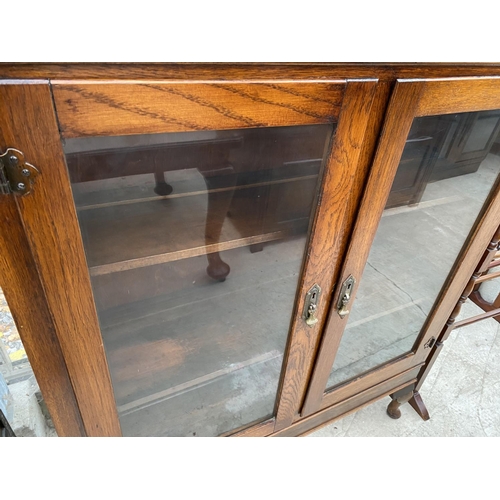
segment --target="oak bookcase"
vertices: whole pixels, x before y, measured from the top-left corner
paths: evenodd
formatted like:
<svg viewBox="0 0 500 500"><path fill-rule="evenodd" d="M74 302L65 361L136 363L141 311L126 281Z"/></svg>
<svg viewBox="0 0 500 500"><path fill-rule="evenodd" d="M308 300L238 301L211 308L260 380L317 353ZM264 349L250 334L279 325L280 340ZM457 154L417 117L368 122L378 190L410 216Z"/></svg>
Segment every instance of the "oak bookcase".
<svg viewBox="0 0 500 500"><path fill-rule="evenodd" d="M500 65L224 64L0 64L0 218L0 280L59 436L300 436L388 395L388 415L399 418L399 406L408 401L424 419L429 417L419 390L447 335L447 323L500 223L500 158L491 150L500 132Z"/></svg>

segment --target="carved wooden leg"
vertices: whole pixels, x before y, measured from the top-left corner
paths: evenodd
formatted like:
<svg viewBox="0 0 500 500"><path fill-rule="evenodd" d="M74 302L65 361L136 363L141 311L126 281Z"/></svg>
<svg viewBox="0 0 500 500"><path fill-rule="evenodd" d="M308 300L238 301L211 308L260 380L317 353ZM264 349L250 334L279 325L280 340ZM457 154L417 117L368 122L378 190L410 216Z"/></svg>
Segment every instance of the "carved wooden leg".
<svg viewBox="0 0 500 500"><path fill-rule="evenodd" d="M414 391L413 396L410 398L409 403L411 406L424 421L430 420L430 417L428 411L418 391Z"/></svg>
<svg viewBox="0 0 500 500"><path fill-rule="evenodd" d="M499 227L489 245L480 262L479 266L476 270L477 274L476 278L487 274L490 268L495 267L496 257L500 248L500 227ZM482 297L480 289L481 289L481 283L474 283L474 287L469 297L471 301L486 312L487 312L500 308L500 293L492 303L487 301ZM493 318L498 322L500 322L500 317L496 316Z"/></svg>
<svg viewBox="0 0 500 500"><path fill-rule="evenodd" d="M500 308L500 294L499 294L494 301L492 305L493 309L495 309ZM500 323L500 316L494 316L493 319Z"/></svg>
<svg viewBox="0 0 500 500"><path fill-rule="evenodd" d="M406 402L407 401L402 401L399 399L393 399L387 408L387 413L391 418L395 419L399 419L401 416L401 412L399 408L400 406Z"/></svg>
<svg viewBox="0 0 500 500"><path fill-rule="evenodd" d="M500 308L500 293L496 298L493 303L486 301L482 296L479 287L472 292L469 297L471 301L482 309L487 312ZM500 322L500 316L495 316L491 319L494 319L498 322Z"/></svg>
<svg viewBox="0 0 500 500"><path fill-rule="evenodd" d="M208 202L205 229L205 245L211 245L218 244L220 237L223 224L233 196L236 177L232 166L227 166L217 169L207 170L201 171L205 181L208 191ZM221 282L225 280L230 271L230 266L222 260L218 251L207 253L207 259L209 264L207 268L207 274L212 278ZM230 188L226 190L214 192L213 190L222 188Z"/></svg>
<svg viewBox="0 0 500 500"><path fill-rule="evenodd" d="M173 190L172 186L166 183L164 173L164 171L160 170L156 170L154 173L155 181L155 185L154 192L161 196L165 196L171 194Z"/></svg>
<svg viewBox="0 0 500 500"><path fill-rule="evenodd" d="M464 302L465 302L469 296L474 303L476 299L483 300L479 291L480 283L476 283L477 279L488 270L490 264L494 258L499 246L500 234L500 227L499 227L489 244L473 274L469 280L447 321L439 335L437 340L431 348L431 353L427 357L424 365L417 377L417 382L414 388L414 392L409 401L411 405L417 413L424 421L430 418L427 410L418 391L419 391L443 347L444 343L452 332L456 325L456 319ZM495 302L500 300L498 297ZM481 307L481 304L477 304Z"/></svg>
<svg viewBox="0 0 500 500"><path fill-rule="evenodd" d="M412 398L413 394L413 385L409 388L405 388L398 392L391 395L392 399L393 399L387 408L387 413L391 418L395 419L399 419L401 416L401 412L399 408L401 405L407 402Z"/></svg>
<svg viewBox="0 0 500 500"><path fill-rule="evenodd" d="M408 402L411 406L424 421L429 420L429 413L419 393L415 388L414 384L409 388L405 388L391 395L392 399L393 399L387 408L387 414L394 419L399 419L401 416L400 406L405 403Z"/></svg>

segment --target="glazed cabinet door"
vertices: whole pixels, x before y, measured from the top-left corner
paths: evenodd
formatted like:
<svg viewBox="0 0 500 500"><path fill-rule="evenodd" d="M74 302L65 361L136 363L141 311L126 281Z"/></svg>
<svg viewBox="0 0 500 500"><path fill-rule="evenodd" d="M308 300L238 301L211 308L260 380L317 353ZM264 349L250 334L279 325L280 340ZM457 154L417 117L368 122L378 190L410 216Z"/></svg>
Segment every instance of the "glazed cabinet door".
<svg viewBox="0 0 500 500"><path fill-rule="evenodd" d="M42 129L37 146L46 156L37 163L40 174L33 192L21 200L24 224L55 323L87 435L172 436L265 435L274 431L278 412L298 412L299 395L294 386L306 386L313 355L327 312L335 275L339 270L347 213L360 181L358 166L376 87L376 80L354 81L92 81L51 81L51 96L46 85L34 83L19 90L17 99L30 113L29 127ZM32 108L27 91L39 93L44 106Z"/></svg>
<svg viewBox="0 0 500 500"><path fill-rule="evenodd" d="M499 131L498 118L500 111L500 79L493 77L455 79L398 81L392 94L377 150L341 273L336 284L332 305L309 388L302 409L302 417L323 409L332 418L379 397L416 383L419 375L481 255L496 230L500 216L499 182L500 158L485 151L488 144L492 144ZM464 169L464 150L481 150L483 160L473 167ZM448 154L460 141L465 142L459 155ZM467 137L461 124L468 124ZM445 171L442 164L445 158L448 163Z"/></svg>

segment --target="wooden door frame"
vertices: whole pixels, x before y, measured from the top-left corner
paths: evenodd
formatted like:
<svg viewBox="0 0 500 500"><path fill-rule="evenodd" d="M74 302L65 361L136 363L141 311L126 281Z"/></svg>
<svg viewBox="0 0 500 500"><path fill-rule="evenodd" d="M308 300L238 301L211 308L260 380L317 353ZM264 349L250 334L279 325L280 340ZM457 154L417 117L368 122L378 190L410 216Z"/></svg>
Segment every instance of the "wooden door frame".
<svg viewBox="0 0 500 500"><path fill-rule="evenodd" d="M85 436L86 434L74 392L56 333L54 324L35 265L25 233L14 195L0 195L0 283L32 368L55 427L58 436ZM1 140L0 148L5 151L5 141ZM4 89L0 84L0 95ZM0 123L1 130L4 123Z"/></svg>
<svg viewBox="0 0 500 500"><path fill-rule="evenodd" d="M3 119L8 133L4 141L22 151L29 162L36 166L39 172L34 188L29 195L16 198L17 206L40 282L74 392L87 436L115 436L121 434L111 385L95 310L83 246L81 240L54 108L49 82L31 81L15 84L3 80L2 85L4 111ZM48 408L52 416L57 415L63 403L61 398ZM36 337L32 353L41 353L44 339ZM34 366L36 378L40 378L44 374ZM30 295L37 292L26 290Z"/></svg>
<svg viewBox="0 0 500 500"><path fill-rule="evenodd" d="M18 146L40 170L36 188L29 196L19 199L19 211L44 292L86 433L91 436L121 436L119 421L95 306L62 145L61 138L95 135L107 135L195 130L202 128L221 129L318 123L326 123L342 114L333 149L328 159L323 180L327 196L319 197L320 205L312 225L312 245L306 252L303 277L298 290L292 327L301 331L299 337L306 340L308 350L296 369L288 360L298 340L296 335L289 335L282 374L275 412L288 417L280 421L282 426L295 419L300 398L293 399L293 406L280 404L289 383L298 383L305 389L309 373L306 366L317 345L334 281L334 272L340 268L339 254L348 237L338 237L346 228L346 222L355 210L355 195L346 201L345 194L354 185L359 198L364 179L357 167L358 161L370 154L363 143L367 125L374 119L370 113L377 84L376 79L346 81L334 80L268 81L141 82L119 81L57 81L25 84L13 98L25 118L17 121L13 133L24 133ZM205 99L207 84L216 87L233 85L253 102L238 115L223 106L215 106ZM320 306L319 323L306 331L300 314L304 292L311 280L321 283L325 305ZM168 99L150 98L156 92L178 95L186 90L193 91L186 99L209 110L203 117L183 108L182 116L169 116L172 112ZM316 109L296 110L297 93L293 91L312 84L317 89L333 90L336 97L329 101L317 100ZM261 111L270 103L268 97L261 100L250 91L256 88L283 90L282 101L277 112ZM276 418L247 427L236 434L263 435L275 430ZM327 108L332 110L330 116L323 113Z"/></svg>
<svg viewBox="0 0 500 500"><path fill-rule="evenodd" d="M334 294L336 304L340 291L340 286L349 275L354 275L357 281L351 295L351 304L354 299L398 166L410 128L416 117L500 109L500 77L474 77L469 78L456 78L397 80L389 106L373 164L338 284ZM306 417L360 391L383 381L385 377L423 363L431 350L425 348L426 343L444 327L446 321L497 226L500 215L500 193L497 186L490 196L469 239L465 244L415 343L411 352L356 377L356 381L347 381L325 393L326 386L347 321L339 316L334 308L330 311L301 415Z"/></svg>
<svg viewBox="0 0 500 500"><path fill-rule="evenodd" d="M307 388L317 349L330 306L333 288L342 263L342 258L348 243L350 230L355 218L390 94L392 86L387 82L381 83L376 80L347 80L347 86L336 131L325 166L325 172L321 189L322 195L309 234L308 249L303 265L295 303L291 330L285 352L280 384L276 400L275 417L228 433L233 436L241 437L279 435L300 418L299 411ZM324 303L320 304L318 315L319 322L312 328L306 326L302 314L305 295L315 282L322 286ZM332 207L337 207L333 218Z"/></svg>
<svg viewBox="0 0 500 500"><path fill-rule="evenodd" d="M60 341L57 323L41 276L38 271L38 263L32 251L32 241L23 219L26 207L39 197L34 193L40 188L36 181L33 191L23 197L12 194L0 195L0 266L1 284L32 368L57 432L58 436L84 436L89 434L83 423L81 412ZM50 124L55 124L49 81L35 81L3 80L0 84L0 148L3 153L9 147L21 150L25 155L26 160L37 166L52 162L51 153L45 146L45 142L52 143ZM46 124L50 125L47 134L36 129Z"/></svg>
<svg viewBox="0 0 500 500"><path fill-rule="evenodd" d="M327 164L320 203L310 235L307 253L294 309L292 328L284 358L285 362L277 399L275 432L282 430L297 420L302 402L307 389L316 354L331 303L332 294L360 199L390 90L390 85L380 85L377 81L348 80L347 87L337 128ZM305 295L314 283L319 283L323 291L318 318L320 322L313 328L307 327L302 317L302 311ZM332 217L332 207L336 207L337 219Z"/></svg>
<svg viewBox="0 0 500 500"><path fill-rule="evenodd" d="M23 231L14 238L11 233L0 234L8 247L22 254L23 268L38 269L28 274L14 270L20 259L0 259L0 266L9 270L9 284L4 287L17 324L27 328L21 335L59 435L120 435L120 430L109 376L78 228L70 219L76 220L73 200L68 194L69 183L49 81L45 80L16 81L2 80L1 85L0 116L1 147L16 147L26 153L29 161L38 167L42 175L31 195L15 200L15 211L12 202L7 200L9 217L18 219L16 223L19 229L23 223ZM489 101L492 109L500 108L500 91L497 87L498 78L475 78L398 81L388 111L388 118L395 113L394 97L403 84L423 86L415 116L483 110ZM236 434L251 435L265 435L282 430L301 419L299 412L309 374L298 355L295 361L303 374L298 377L295 373L290 353L293 347L290 335L285 355L288 362L282 373L277 410L278 421L272 418L241 430ZM371 152L369 145L376 135L377 121L383 118L390 82L378 85L366 131L361 153L356 150L358 169L346 213L338 229L348 233L361 194ZM336 400L341 403L364 388L369 391L377 379L381 383L402 373L412 373L416 360L407 355L374 370L357 382L338 387L319 402L321 411L313 420L322 422L331 418L332 410L326 411ZM385 125L366 191L374 184L376 175L397 168L399 156L392 167L383 168L383 160L394 159L393 137L389 136ZM491 237L486 221L499 216L496 198L477 227L474 241L466 255L472 255L483 241ZM312 360L320 340L319 327L299 334L310 348L308 360ZM448 289L445 304L451 303L463 279L456 278ZM307 255L298 298L304 292L311 252ZM33 285L31 291L12 285L28 278ZM337 246L340 256L347 245L348 234L344 234ZM480 90L473 99L458 95L468 89ZM285 404L283 399L286 386L292 387L293 397ZM41 348L41 337L54 347L44 352ZM381 149L383 140L392 150L385 154ZM448 109L436 102L441 98L447 98ZM84 293L78 294L71 289L76 285ZM421 347L427 338L424 334L418 342ZM354 234L362 230L358 219ZM320 324L325 322L326 311L324 307ZM451 97L447 93L453 87L457 94ZM43 297L41 301L32 301L35 294ZM27 334L28 328L38 334L31 337ZM346 129L339 137L351 137ZM62 86L76 82L53 82ZM296 303L294 310L296 316L301 307ZM85 325L85 338L78 332ZM40 363L48 363L48 368L44 369ZM328 333L328 329L322 341L322 348ZM49 357L41 359L42 351ZM359 130L354 136L363 137ZM366 205L364 200L360 213ZM338 259L334 266L340 267ZM298 379L300 384L292 386Z"/></svg>

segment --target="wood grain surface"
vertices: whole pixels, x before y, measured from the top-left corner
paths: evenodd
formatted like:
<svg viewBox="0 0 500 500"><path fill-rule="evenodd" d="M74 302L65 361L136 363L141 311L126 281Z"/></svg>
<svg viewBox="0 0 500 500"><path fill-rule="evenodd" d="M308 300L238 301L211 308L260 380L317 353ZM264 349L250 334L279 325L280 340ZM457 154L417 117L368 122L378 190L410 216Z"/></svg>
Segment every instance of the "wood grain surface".
<svg viewBox="0 0 500 500"><path fill-rule="evenodd" d="M52 86L62 137L69 138L88 136L121 135L208 130L215 130L330 123L337 118L345 83L339 81L249 82L232 82L210 81L202 83L192 82L138 82L102 81L98 82L78 81L67 82L53 81Z"/></svg>
<svg viewBox="0 0 500 500"><path fill-rule="evenodd" d="M40 279L24 233L22 221L17 210L16 200L13 195L0 195L0 282L35 376L57 432L58 436L84 436L85 432L73 389L55 330L55 326L51 315ZM6 115L0 100L0 132L5 130L6 124L3 120ZM7 143L0 133L0 149L5 150Z"/></svg>
<svg viewBox="0 0 500 500"><path fill-rule="evenodd" d="M340 286L351 274L357 281L351 293L351 304L353 303L363 270L383 211L386 203L412 121L423 84L410 84L402 85L398 83L391 98L386 119L361 205L347 252L345 262L334 294L335 304L340 292ZM302 412L304 416L317 410L320 405L347 319L339 316L333 307L330 312L321 344ZM406 112L402 113L403 108Z"/></svg>
<svg viewBox="0 0 500 500"><path fill-rule="evenodd" d="M500 88L499 83L500 77L481 77L477 78L449 79L442 79L423 82L423 90L415 116L423 116L469 112L492 110L500 109Z"/></svg>
<svg viewBox="0 0 500 500"><path fill-rule="evenodd" d="M162 79L193 80L216 79L224 80L257 79L359 78L377 78L381 79L410 78L434 78L500 75L500 63L470 63L466 64L454 63L402 63L239 63L76 63L43 64L37 63L1 63L0 68L0 78L39 78L62 79Z"/></svg>
<svg viewBox="0 0 500 500"><path fill-rule="evenodd" d="M416 360L414 354L407 354L403 356L385 363L375 369L346 381L332 389L326 392L323 396L320 407L321 410L329 407L368 389L374 386L384 382L394 377L398 374L406 371L423 364L422 360Z"/></svg>
<svg viewBox="0 0 500 500"><path fill-rule="evenodd" d="M277 437L298 436L306 434L314 430L319 427L332 422L336 419L344 417L354 411L357 411L363 407L410 385L416 381L416 377L420 368L418 366L404 372L400 373L392 378L359 393L354 396L302 419L282 430L271 435Z"/></svg>
<svg viewBox="0 0 500 500"><path fill-rule="evenodd" d="M115 403L91 290L89 277L72 197L48 82L10 84L5 80L0 86L0 101L2 108L2 129L4 144L21 150L28 161L37 167L40 173L36 181L36 187L30 195L16 199L33 257L38 270L41 282L80 410L86 432L90 436L110 436L121 435Z"/></svg>
<svg viewBox="0 0 500 500"><path fill-rule="evenodd" d="M10 273L9 281L30 280L39 298L32 317L15 316L21 327L43 321L50 347L39 347L40 342L22 331L36 371L41 373L50 410L63 397L66 404L56 413L59 429L64 435L120 435L120 429L67 172L53 105L58 110L59 128L63 138L263 127L339 122L325 171L294 311L276 409L276 418L234 432L239 435L299 435L419 380L429 371L442 344L426 350L425 343L441 330L500 221L500 194L498 186L449 278L411 354L324 394L325 387L346 322L330 306L337 298L340 284L351 273L359 281L414 117L500 109L500 64L458 65L374 64L89 64L49 65L0 64L0 78L51 78L53 82L33 80L25 83L4 80L0 86L2 147L17 147L41 172L33 192L26 197L2 202L2 216L23 222L25 232L9 239L22 247L21 258L29 271L15 270L10 256L1 256L0 265ZM308 328L301 317L305 292L316 282L323 288L316 327ZM5 294L19 312L27 304L26 293L7 285ZM48 373L53 373L59 382L56 388L47 388ZM41 367L41 352L51 356L48 368ZM372 81L340 81L346 78L378 78ZM375 154L375 148L384 115L386 119ZM387 109L389 91L396 84ZM1 229L0 240L8 237Z"/></svg>
<svg viewBox="0 0 500 500"><path fill-rule="evenodd" d="M299 409L314 362L314 357L330 301L330 294L340 265L341 239L337 236L345 231L347 206L346 193L351 193L356 177L357 168L370 117L371 108L377 84L376 81L348 82L337 129L326 165L320 201L311 234L309 246L292 323L292 332L289 341L277 411L276 430L281 429L292 423ZM318 307L318 324L312 328L308 327L302 318L305 294L316 282L323 291Z"/></svg>

